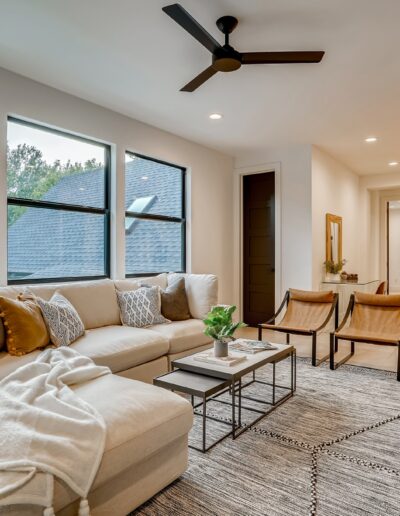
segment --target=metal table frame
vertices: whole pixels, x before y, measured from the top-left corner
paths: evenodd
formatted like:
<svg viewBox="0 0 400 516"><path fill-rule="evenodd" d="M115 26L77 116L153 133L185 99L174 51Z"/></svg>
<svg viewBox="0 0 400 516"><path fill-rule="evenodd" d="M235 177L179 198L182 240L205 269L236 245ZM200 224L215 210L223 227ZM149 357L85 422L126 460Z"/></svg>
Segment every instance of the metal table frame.
<svg viewBox="0 0 400 516"><path fill-rule="evenodd" d="M205 453L230 435L235 439L294 395L296 388L296 349L291 346L278 353L274 361L266 360L256 364L252 367L243 369L240 373L232 375L210 370L206 372L203 367L191 367L183 366L177 361L172 362L172 371L180 370L220 379L226 381L224 385L212 392L195 392L189 388L183 390L173 385L169 386L167 382L161 380L170 373L154 380L156 385L160 379L159 385L191 395L191 400L195 415L202 417L202 448L190 444L189 447ZM207 447L207 439L206 424L207 418L229 426L230 430ZM231 421L225 421L211 415L207 415L207 405L208 401L212 401L232 406L232 414ZM266 400L243 394L243 389L255 383L272 386L272 400ZM276 364L290 357L290 386L276 385ZM272 376L272 383L256 379L256 370L266 364L272 364L273 369ZM258 414L253 421L245 425L242 424L242 409ZM242 399L269 406L268 410L243 405ZM276 388L289 391L276 400ZM242 377L252 372L252 379L243 384ZM231 397L230 401L218 399L228 391ZM200 403L195 404L195 396L203 398ZM202 407L202 412L197 411L198 407ZM238 410L236 419L236 408Z"/></svg>

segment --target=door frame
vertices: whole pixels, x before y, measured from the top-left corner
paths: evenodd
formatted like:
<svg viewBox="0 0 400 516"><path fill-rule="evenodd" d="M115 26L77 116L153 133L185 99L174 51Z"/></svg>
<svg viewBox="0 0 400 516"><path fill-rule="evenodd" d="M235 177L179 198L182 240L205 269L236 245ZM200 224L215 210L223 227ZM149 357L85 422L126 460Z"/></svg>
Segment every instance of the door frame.
<svg viewBox="0 0 400 516"><path fill-rule="evenodd" d="M386 201L386 272L387 290L387 294L390 294L390 201Z"/></svg>
<svg viewBox="0 0 400 516"><path fill-rule="evenodd" d="M282 253L281 248L282 244L281 205L281 166L279 162L265 163L248 167L235 168L234 201L234 287L234 293L236 304L239 308L239 318L243 319L243 216L243 176L252 175L274 172L275 192L275 309L280 305L282 297L282 266L281 257Z"/></svg>
<svg viewBox="0 0 400 516"><path fill-rule="evenodd" d="M389 231L388 233L389 225L387 204L391 201L398 201L400 198L400 189L396 188L391 190L383 190L379 191L379 248L380 248L378 269L379 269L377 276L381 281L384 277L388 282L388 287L390 290L389 276L390 278L389 265Z"/></svg>

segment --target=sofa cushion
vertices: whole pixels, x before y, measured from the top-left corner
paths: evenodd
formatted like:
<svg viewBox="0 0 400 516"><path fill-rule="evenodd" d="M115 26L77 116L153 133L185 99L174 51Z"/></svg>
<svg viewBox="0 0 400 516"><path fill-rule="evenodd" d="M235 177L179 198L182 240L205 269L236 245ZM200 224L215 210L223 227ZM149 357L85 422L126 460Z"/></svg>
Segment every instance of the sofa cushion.
<svg viewBox="0 0 400 516"><path fill-rule="evenodd" d="M156 332L168 339L169 345L169 353L177 353L195 348L213 342L210 338L203 333L204 329L204 325L202 321L197 319L191 319L183 321L174 321L169 324L159 325L155 325L149 328L154 332Z"/></svg>
<svg viewBox="0 0 400 516"><path fill-rule="evenodd" d="M93 359L96 364L110 367L113 373L117 373L150 361L167 354L169 346L168 339L157 332L146 329L115 325L90 330L86 331L85 335L72 344L73 348L84 355Z"/></svg>
<svg viewBox="0 0 400 516"><path fill-rule="evenodd" d="M119 311L113 280L105 279L104 280L88 281L43 285L30 285L26 288L37 296L48 301L56 291L60 292L63 296L67 298L76 309L83 322L86 329L90 329L110 325L115 325L120 324ZM24 287L20 287L20 291L23 291Z"/></svg>
<svg viewBox="0 0 400 516"><path fill-rule="evenodd" d="M172 284L178 277L185 277L185 285L190 312L193 318L200 319L204 319L212 307L218 303L218 281L216 276L211 274L190 274L172 273L168 275L168 284Z"/></svg>
<svg viewBox="0 0 400 516"><path fill-rule="evenodd" d="M130 291L135 290L139 288L143 285L154 286L158 286L162 289L166 288L168 283L166 272L158 275L149 277L128 278L121 280L114 280L114 284L116 289L120 291Z"/></svg>
<svg viewBox="0 0 400 516"><path fill-rule="evenodd" d="M72 303L78 312L83 322L86 330L111 325L120 325L119 310L113 281L106 279L101 281L91 282L85 282L60 286L57 290L63 295Z"/></svg>
<svg viewBox="0 0 400 516"><path fill-rule="evenodd" d="M140 382L112 375L108 375L72 388L76 394L94 407L104 418L107 430L105 447L105 451L91 490L103 485L135 464L139 464L188 433L192 425L193 417L191 405L182 397L160 388ZM55 488L55 510L57 511L79 498L60 481L56 479Z"/></svg>

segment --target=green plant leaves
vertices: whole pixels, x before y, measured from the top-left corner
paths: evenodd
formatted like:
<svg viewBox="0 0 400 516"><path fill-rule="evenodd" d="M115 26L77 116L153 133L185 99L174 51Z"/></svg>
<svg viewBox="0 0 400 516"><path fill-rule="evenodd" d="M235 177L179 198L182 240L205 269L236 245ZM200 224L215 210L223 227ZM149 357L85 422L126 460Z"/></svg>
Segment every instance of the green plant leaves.
<svg viewBox="0 0 400 516"><path fill-rule="evenodd" d="M212 308L203 321L206 327L204 331L204 334L216 340L233 340L233 335L236 330L247 325L241 322L237 323L233 323L232 316L236 309L236 305L226 306L219 305Z"/></svg>

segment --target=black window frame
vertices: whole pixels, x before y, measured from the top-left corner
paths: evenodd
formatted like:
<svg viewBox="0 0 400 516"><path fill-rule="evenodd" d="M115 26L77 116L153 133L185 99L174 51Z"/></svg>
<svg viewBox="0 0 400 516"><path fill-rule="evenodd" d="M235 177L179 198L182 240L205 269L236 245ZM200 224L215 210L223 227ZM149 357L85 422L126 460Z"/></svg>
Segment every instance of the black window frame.
<svg viewBox="0 0 400 516"><path fill-rule="evenodd" d="M93 145L96 145L104 148L105 161L104 166L104 208L98 208L81 205L76 205L68 203L60 203L48 201L26 199L15 197L7 197L7 206L13 205L18 206L75 212L104 215L104 275L82 276L69 276L50 278L38 278L8 279L8 266L7 269L7 285L53 283L106 279L110 277L111 265L110 261L111 253L110 247L111 243L111 218L110 214L111 198L111 174L110 170L111 162L111 146L88 138L83 137L58 129L51 128L43 124L27 121L13 116L9 116L6 123L11 122L30 127L80 141ZM7 235L7 256L8 254L8 233Z"/></svg>
<svg viewBox="0 0 400 516"><path fill-rule="evenodd" d="M156 276L163 273L173 272L182 273L186 272L186 219L186 175L187 171L185 167L171 163L135 152L126 150L125 155L131 156L162 164L180 170L181 174L182 187L181 190L181 217L174 217L163 215L135 212L125 210L125 217L133 217L139 219L177 223L181 223L181 258L182 270L176 271L161 271L155 272L127 273L125 268L125 278L135 278Z"/></svg>

